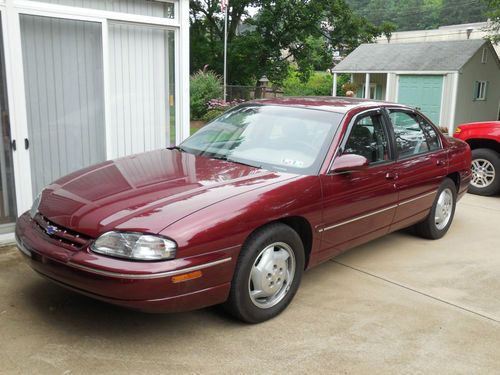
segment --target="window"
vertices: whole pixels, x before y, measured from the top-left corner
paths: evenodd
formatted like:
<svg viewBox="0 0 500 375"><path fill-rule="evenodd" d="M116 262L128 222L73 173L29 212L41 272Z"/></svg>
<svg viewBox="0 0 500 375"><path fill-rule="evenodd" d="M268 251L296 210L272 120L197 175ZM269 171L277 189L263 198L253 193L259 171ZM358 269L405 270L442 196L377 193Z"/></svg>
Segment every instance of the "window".
<svg viewBox="0 0 500 375"><path fill-rule="evenodd" d="M390 118L394 128L398 158L403 158L423 153L428 152L439 147L439 142L436 147L435 141L431 146L420 124L421 119L417 118L414 114L401 111L392 111L390 114ZM432 132L431 134L427 128L429 140L432 140ZM429 123L427 126L433 130ZM434 136L437 137L437 136L434 131Z"/></svg>
<svg viewBox="0 0 500 375"><path fill-rule="evenodd" d="M487 62L487 56L488 58L487 52L487 48L483 48L482 53L481 62L484 64L488 63Z"/></svg>
<svg viewBox="0 0 500 375"><path fill-rule="evenodd" d="M328 150L334 133L341 122L342 114L318 110L267 105L254 105L241 105L226 113L201 129L180 145L183 151L204 157L227 160L276 171L280 171L308 175L313 175L317 174Z"/></svg>
<svg viewBox="0 0 500 375"><path fill-rule="evenodd" d="M377 96L377 84L373 83L371 83L370 86L370 94L369 98L372 99L378 99ZM361 96L359 97L364 98L365 96L365 84L362 85Z"/></svg>
<svg viewBox="0 0 500 375"><path fill-rule="evenodd" d="M473 99L476 101L482 101L486 100L487 96L487 90L488 82L486 81L476 81L475 83L474 90L474 94Z"/></svg>
<svg viewBox="0 0 500 375"><path fill-rule="evenodd" d="M175 19L175 6L173 2L166 0L115 0L111 1L93 0L41 0L45 2L61 5L95 9L117 12L134 14L155 17Z"/></svg>
<svg viewBox="0 0 500 375"><path fill-rule="evenodd" d="M440 144L439 137L434 127L426 120L421 116L417 115L417 118L421 127L423 130L426 141L428 145L429 151L433 151L441 148Z"/></svg>
<svg viewBox="0 0 500 375"><path fill-rule="evenodd" d="M382 116L379 114L371 114L357 119L352 129L344 149L344 154L357 154L366 157L371 164L390 160L389 148L387 140L387 136L382 123Z"/></svg>

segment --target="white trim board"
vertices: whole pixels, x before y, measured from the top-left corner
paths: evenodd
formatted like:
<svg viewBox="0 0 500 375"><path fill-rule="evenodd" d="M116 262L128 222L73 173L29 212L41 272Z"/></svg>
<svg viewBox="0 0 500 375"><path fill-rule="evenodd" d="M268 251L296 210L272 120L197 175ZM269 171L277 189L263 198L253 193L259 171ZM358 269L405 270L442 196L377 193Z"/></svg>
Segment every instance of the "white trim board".
<svg viewBox="0 0 500 375"><path fill-rule="evenodd" d="M387 74L408 75L442 75L454 73L458 72L456 71L339 71L333 70L333 73L344 74L364 74L368 73L373 74Z"/></svg>

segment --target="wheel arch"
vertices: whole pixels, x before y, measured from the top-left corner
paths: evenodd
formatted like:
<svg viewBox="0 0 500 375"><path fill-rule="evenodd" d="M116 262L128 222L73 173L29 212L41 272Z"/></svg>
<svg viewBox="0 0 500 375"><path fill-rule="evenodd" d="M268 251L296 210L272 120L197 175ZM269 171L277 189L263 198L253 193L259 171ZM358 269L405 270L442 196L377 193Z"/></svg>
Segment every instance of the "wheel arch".
<svg viewBox="0 0 500 375"><path fill-rule="evenodd" d="M448 174L446 177L451 179L454 183L456 188L457 194L460 190L460 186L461 180L460 173L458 172L455 172Z"/></svg>
<svg viewBox="0 0 500 375"><path fill-rule="evenodd" d="M495 150L496 152L500 153L500 143L497 141L492 139L478 138L470 138L472 139L467 139L466 141L469 145L472 151L473 150L483 148Z"/></svg>
<svg viewBox="0 0 500 375"><path fill-rule="evenodd" d="M257 231L261 229L274 223L279 223L284 224L288 226L294 230L299 236L302 242L304 249L304 253L305 259L304 266L305 270L308 266L312 249L313 235L312 227L308 220L302 216L288 216L286 217L280 218L266 223L254 229L247 237L247 239L253 234Z"/></svg>

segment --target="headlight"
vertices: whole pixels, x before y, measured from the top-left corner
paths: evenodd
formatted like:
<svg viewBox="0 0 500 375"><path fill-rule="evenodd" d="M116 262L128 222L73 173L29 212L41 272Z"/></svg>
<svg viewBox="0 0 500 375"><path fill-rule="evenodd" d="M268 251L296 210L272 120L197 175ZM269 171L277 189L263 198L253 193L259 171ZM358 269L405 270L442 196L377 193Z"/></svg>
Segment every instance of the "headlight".
<svg viewBox="0 0 500 375"><path fill-rule="evenodd" d="M29 212L30 217L33 218L35 217L38 212L39 204L40 206L41 196L41 192L35 199Z"/></svg>
<svg viewBox="0 0 500 375"><path fill-rule="evenodd" d="M163 260L175 258L176 250L177 246L175 242L159 236L137 233L115 232L107 232L99 237L91 246L91 250L98 253L114 257L124 258L138 260Z"/></svg>

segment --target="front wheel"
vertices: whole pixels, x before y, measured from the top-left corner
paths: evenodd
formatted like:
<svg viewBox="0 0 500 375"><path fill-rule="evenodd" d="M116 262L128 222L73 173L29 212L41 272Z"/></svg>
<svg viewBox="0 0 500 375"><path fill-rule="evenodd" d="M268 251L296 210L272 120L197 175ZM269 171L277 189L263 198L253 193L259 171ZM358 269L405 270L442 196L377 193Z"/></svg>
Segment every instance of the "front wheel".
<svg viewBox="0 0 500 375"><path fill-rule="evenodd" d="M292 300L299 286L304 267L304 249L301 239L293 229L283 223L273 223L254 232L247 240L241 250L233 277L230 294L225 304L225 308L234 316L248 323L258 323L272 318L282 312Z"/></svg>
<svg viewBox="0 0 500 375"><path fill-rule="evenodd" d="M429 214L425 220L415 225L416 233L423 237L430 239L438 239L444 236L447 232L453 220L455 211L457 191L455 184L450 178L445 178L439 188L434 202Z"/></svg>
<svg viewBox="0 0 500 375"><path fill-rule="evenodd" d="M473 194L488 196L496 194L500 191L500 155L492 149L481 148L472 150L472 180L468 191Z"/></svg>

